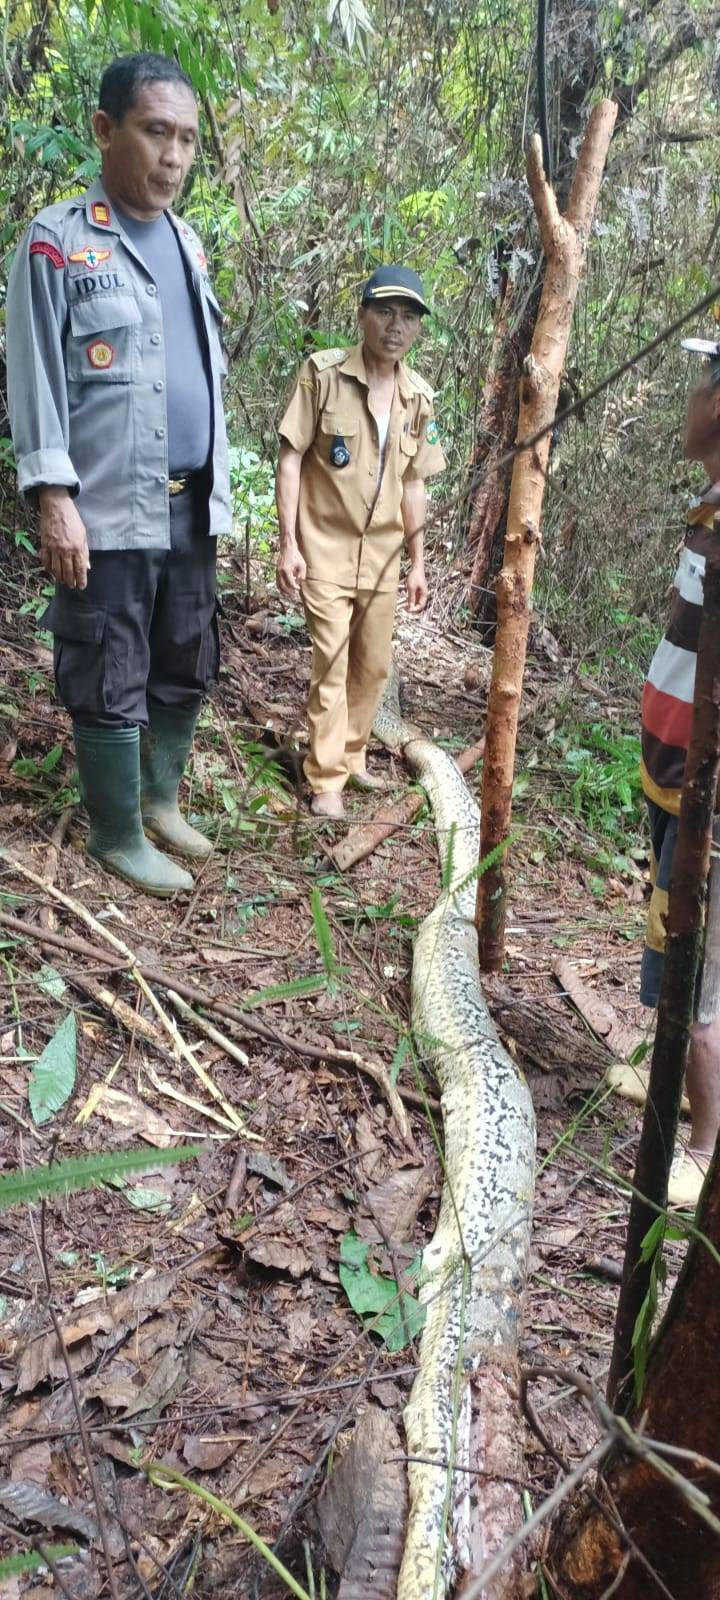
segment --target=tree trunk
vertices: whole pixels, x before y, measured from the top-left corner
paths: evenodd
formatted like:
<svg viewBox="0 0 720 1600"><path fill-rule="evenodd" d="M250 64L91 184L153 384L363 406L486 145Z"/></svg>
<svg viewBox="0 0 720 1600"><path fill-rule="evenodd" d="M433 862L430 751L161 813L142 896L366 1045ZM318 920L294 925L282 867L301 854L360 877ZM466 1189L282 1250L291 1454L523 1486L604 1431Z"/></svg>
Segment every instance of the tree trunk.
<svg viewBox="0 0 720 1600"><path fill-rule="evenodd" d="M547 262L539 313L521 387L518 441L551 423L556 411L559 387L586 247L616 115L616 106L604 99L592 111L579 157L565 217L561 215L543 170L539 137L532 138L528 154L528 177ZM517 454L513 470L503 568L497 583L498 628L489 698L482 799L482 857L501 846L509 831L516 739L530 616L530 602L550 440L549 432L532 449ZM500 970L504 948L506 886L503 869L498 861L479 879L477 909L481 965L487 970Z"/></svg>
<svg viewBox="0 0 720 1600"><path fill-rule="evenodd" d="M609 1402L628 1410L633 1397L628 1382L633 1370L633 1336L637 1318L649 1290L652 1259L642 1261L641 1242L666 1203L669 1170L675 1140L693 1012L720 757L720 555L707 559L696 675L693 719L669 889L666 950L648 1092L635 1171L608 1389Z"/></svg>
<svg viewBox="0 0 720 1600"><path fill-rule="evenodd" d="M511 448L517 430L519 382L530 344L539 297L540 284L535 291L529 289L527 273L518 269L514 278L503 272L500 302L495 321L491 353L483 390L481 416L471 463L467 541L473 553L469 590L469 603L480 627L484 643L492 645L496 618L496 605L493 581L501 565L511 466L500 464Z"/></svg>
<svg viewBox="0 0 720 1600"><path fill-rule="evenodd" d="M609 1494L599 1493L608 1505L612 1504L641 1551L666 1586L664 1591L654 1584L647 1569L632 1555L623 1576L619 1576L627 1554L624 1541L609 1525L595 1505L590 1506L554 1561L559 1587L566 1600L600 1600L615 1579L620 1580L612 1590L615 1600L645 1600L669 1592L675 1600L716 1600L720 1593L720 1538L711 1531L682 1493L646 1460L621 1457L602 1475ZM651 1355L642 1403L642 1430L647 1439L663 1441L692 1452L694 1460L672 1459L670 1463L708 1497L708 1510L720 1516L720 1477L703 1466L720 1459L720 1193L720 1141L703 1192L695 1235Z"/></svg>

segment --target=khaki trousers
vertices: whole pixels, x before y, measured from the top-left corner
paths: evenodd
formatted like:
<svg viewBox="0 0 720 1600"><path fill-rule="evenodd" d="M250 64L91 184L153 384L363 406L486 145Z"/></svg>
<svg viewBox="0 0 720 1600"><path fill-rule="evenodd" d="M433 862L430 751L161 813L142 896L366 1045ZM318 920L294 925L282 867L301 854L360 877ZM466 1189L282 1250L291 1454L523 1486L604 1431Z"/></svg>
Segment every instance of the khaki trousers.
<svg viewBox="0 0 720 1600"><path fill-rule="evenodd" d="M302 598L313 648L308 710L310 752L304 763L305 774L314 793L341 790L350 774L364 771L366 748L374 716L389 671L397 589L385 591L347 589L325 581L306 579L302 585Z"/></svg>

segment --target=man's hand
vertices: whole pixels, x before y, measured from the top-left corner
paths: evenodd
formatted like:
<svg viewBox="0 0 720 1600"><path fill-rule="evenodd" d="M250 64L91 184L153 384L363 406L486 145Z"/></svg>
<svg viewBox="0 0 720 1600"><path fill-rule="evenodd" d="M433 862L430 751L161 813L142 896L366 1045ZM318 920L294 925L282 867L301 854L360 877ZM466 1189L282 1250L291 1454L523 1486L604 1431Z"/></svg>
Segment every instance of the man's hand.
<svg viewBox="0 0 720 1600"><path fill-rule="evenodd" d="M298 599L300 591L300 584L304 581L307 571L306 563L296 543L289 543L281 549L276 568L276 579L278 587L282 595L290 599Z"/></svg>
<svg viewBox="0 0 720 1600"><path fill-rule="evenodd" d="M415 562L410 568L406 578L407 604L408 612L417 613L424 609L428 599L428 589L423 562Z"/></svg>
<svg viewBox="0 0 720 1600"><path fill-rule="evenodd" d="M67 489L62 487L42 487L39 492L40 515L39 524L41 548L40 553L42 565L48 574L71 589L86 589L90 560L85 526Z"/></svg>

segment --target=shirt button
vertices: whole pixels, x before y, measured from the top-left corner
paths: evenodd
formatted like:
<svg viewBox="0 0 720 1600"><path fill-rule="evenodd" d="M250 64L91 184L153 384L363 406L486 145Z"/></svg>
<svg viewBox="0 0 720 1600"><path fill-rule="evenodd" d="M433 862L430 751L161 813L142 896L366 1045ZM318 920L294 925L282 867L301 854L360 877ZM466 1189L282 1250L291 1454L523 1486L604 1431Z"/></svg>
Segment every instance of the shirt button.
<svg viewBox="0 0 720 1600"><path fill-rule="evenodd" d="M149 296L155 296L157 293L157 289L156 284L152 283L146 286L146 291Z"/></svg>
<svg viewBox="0 0 720 1600"><path fill-rule="evenodd" d="M162 392L164 388L164 382L161 380L159 380L154 383L153 387L156 392Z"/></svg>
<svg viewBox="0 0 720 1600"><path fill-rule="evenodd" d="M166 485L169 481L167 477L161 474L156 476L156 482L161 485Z"/></svg>
<svg viewBox="0 0 720 1600"><path fill-rule="evenodd" d="M150 340L151 345L159 345L161 342L161 336L156 333L151 335Z"/></svg>
<svg viewBox="0 0 720 1600"><path fill-rule="evenodd" d="M165 428L159 428L155 430L155 437L159 439L165 439Z"/></svg>

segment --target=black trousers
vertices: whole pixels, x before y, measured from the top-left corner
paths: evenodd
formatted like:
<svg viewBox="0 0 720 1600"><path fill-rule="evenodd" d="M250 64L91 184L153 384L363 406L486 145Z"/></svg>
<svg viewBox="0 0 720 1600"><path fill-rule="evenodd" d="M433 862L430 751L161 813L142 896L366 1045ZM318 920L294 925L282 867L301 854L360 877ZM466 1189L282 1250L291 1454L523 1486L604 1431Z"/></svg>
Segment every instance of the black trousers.
<svg viewBox="0 0 720 1600"><path fill-rule="evenodd" d="M87 725L118 726L147 725L149 698L169 707L193 709L218 678L219 660L216 584L216 541L207 534L207 490L201 477L184 492L170 499L170 549L92 552L87 588L78 592L59 583L42 622L54 634L54 667L58 696L75 722Z"/></svg>

